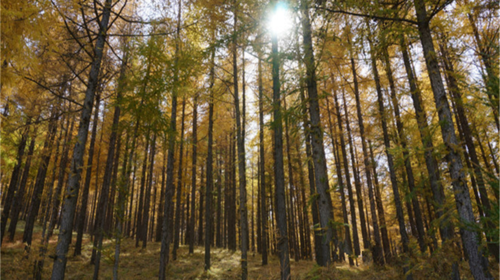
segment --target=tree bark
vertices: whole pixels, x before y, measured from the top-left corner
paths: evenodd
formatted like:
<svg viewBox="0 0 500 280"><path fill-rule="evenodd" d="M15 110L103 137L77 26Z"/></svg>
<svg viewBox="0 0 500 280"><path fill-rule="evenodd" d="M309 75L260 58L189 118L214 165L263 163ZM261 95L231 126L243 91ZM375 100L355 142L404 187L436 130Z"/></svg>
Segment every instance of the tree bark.
<svg viewBox="0 0 500 280"><path fill-rule="evenodd" d="M323 137L321 126L319 104L316 81L316 68L313 51L311 28L308 5L307 1L302 1L302 5L301 9L303 14L302 20L304 55L304 63L306 67L306 83L309 100L309 111L311 123L311 137L312 155L314 166L315 182L317 191L319 195L318 203L319 205L319 214L321 230L320 231L323 235L321 247L321 266L326 266L331 263L329 244L332 237L332 229L328 223L332 220L331 203L331 199L328 192L329 190L328 177L326 165L326 159L324 150Z"/></svg>
<svg viewBox="0 0 500 280"><path fill-rule="evenodd" d="M260 238L261 244L262 265L267 265L268 261L267 244L267 226L268 214L266 204L266 190L265 167L265 161L264 138L264 117L263 106L264 98L262 78L262 61L259 51L258 70L258 80L259 102L259 152L260 154L259 159L260 169L259 167L260 185L260 210L261 234Z"/></svg>
<svg viewBox="0 0 500 280"><path fill-rule="evenodd" d="M62 214L60 231L54 264L52 274L52 279L64 279L66 264L66 255L68 251L71 240L74 215L78 198L79 183L81 175L85 145L87 140L88 130L93 104L95 91L97 86L101 63L104 52L104 47L112 6L112 0L106 0L104 6L99 28L99 32L96 39L93 62L90 70L86 93L78 131L77 141L74 148L69 178Z"/></svg>
<svg viewBox="0 0 500 280"><path fill-rule="evenodd" d="M196 193L196 181L197 159L197 122L198 114L197 116L198 102L198 95L195 95L193 105L193 116L192 139L192 172L191 201L191 215L189 225L190 229L189 248L189 253L192 254L194 253L195 227L195 209L196 201L195 197Z"/></svg>
<svg viewBox="0 0 500 280"><path fill-rule="evenodd" d="M1 236L0 243L5 235L5 231L12 204L13 199L16 191L21 170L21 165L23 160L29 129L29 125L31 122L31 118L28 118L25 131L23 131L19 144L17 154L17 162L13 170L11 177L10 183L5 196L5 203L3 206L1 217Z"/></svg>
<svg viewBox="0 0 500 280"><path fill-rule="evenodd" d="M179 78L179 64L178 66L180 43L180 32L181 16L182 0L179 0L178 5L177 23L176 34L174 60L174 70L172 100L171 104L172 108L168 138L168 151L167 170L166 193L162 225L162 234L160 258L159 279L164 280L166 276L166 266L169 261L170 233L169 222L168 224L169 217L174 213L171 213L170 209L172 202L174 187L173 175L176 131L177 105L178 90L177 85Z"/></svg>
<svg viewBox="0 0 500 280"><path fill-rule="evenodd" d="M22 178L17 191L16 191L12 206L12 211L10 215L10 220L11 219L9 227L9 240L13 243L16 230L16 228L19 218L19 213L23 204L24 196L30 169L34 151L37 134L37 126L32 133L30 145L28 149L28 153L23 172ZM57 148L56 151L57 154ZM57 156L56 159L57 162Z"/></svg>
<svg viewBox="0 0 500 280"><path fill-rule="evenodd" d="M423 0L414 0L420 38L422 45L426 64L440 122L440 126L443 140L448 152L446 159L447 159L455 197L456 205L461 222L467 224L474 223L475 219L472 209L471 201L463 168L462 160L456 148L458 143L448 101L441 76L432 38L427 14L425 4ZM483 266L477 242L477 233L469 229L465 228L460 231L464 248L467 255L472 275L476 280L481 279L492 279L485 274L488 268Z"/></svg>

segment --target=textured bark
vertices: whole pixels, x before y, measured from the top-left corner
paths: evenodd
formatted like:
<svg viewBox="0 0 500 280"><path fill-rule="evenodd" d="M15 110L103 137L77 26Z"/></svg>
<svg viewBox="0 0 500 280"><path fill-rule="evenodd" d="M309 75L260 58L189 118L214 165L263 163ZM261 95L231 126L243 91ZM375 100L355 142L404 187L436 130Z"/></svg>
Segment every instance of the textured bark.
<svg viewBox="0 0 500 280"><path fill-rule="evenodd" d="M65 179L66 175L66 170L68 161L70 145L75 120L75 116L73 116L70 122L69 118L65 131L65 135L64 139L65 143L63 149L61 161L59 167L58 183L55 191L50 220L47 234L47 238L51 239L50 238L52 235L58 219L62 192Z"/></svg>
<svg viewBox="0 0 500 280"><path fill-rule="evenodd" d="M189 223L190 230L189 243L189 252L191 255L194 251L195 229L195 209L196 201L195 197L196 193L196 181L197 159L197 121L198 115L197 117L198 101L198 95L194 96L193 109L193 116L192 139L192 172L191 201L191 215Z"/></svg>
<svg viewBox="0 0 500 280"><path fill-rule="evenodd" d="M212 226L211 212L212 202L213 176L213 136L214 92L213 88L215 79L215 48L211 54L210 82L209 89L210 95L209 104L208 137L207 160L207 169L206 190L205 197L206 195L205 218L205 252L204 261L205 259L204 268L205 270L209 270L211 266L210 252L211 242L211 238L210 238Z"/></svg>
<svg viewBox="0 0 500 280"><path fill-rule="evenodd" d="M115 236L115 250L113 272L113 279L118 280L119 257L121 248L121 242L123 238L123 227L125 219L125 214L126 202L128 194L128 187L129 181L132 162L132 158L134 157L133 149L129 149L129 141L130 135L131 134L127 133L126 145L124 155L121 174L118 184L118 198L117 202L118 206L116 209L116 226L114 234Z"/></svg>
<svg viewBox="0 0 500 280"><path fill-rule="evenodd" d="M100 264L102 245L104 234L104 230L107 206L112 176L117 138L120 137L118 131L119 122L121 110L119 106L116 106L114 112L113 119L109 141L108 151L101 192L99 197L99 201L97 207L95 227L94 229L95 235L94 243L96 246L95 250L94 273L93 279L97 280L98 279Z"/></svg>
<svg viewBox="0 0 500 280"><path fill-rule="evenodd" d="M135 248L139 247L140 240L142 240L143 226L142 220L143 216L144 202L144 197L147 174L148 167L147 162L150 139L149 138L149 128L147 134L145 137L145 145L143 159L142 164L142 168L140 186L138 203L137 214L135 218L136 223L135 228L136 226Z"/></svg>
<svg viewBox="0 0 500 280"><path fill-rule="evenodd" d="M202 165L201 168L201 173L200 180L201 180L200 184L199 195L198 194L199 200L199 208L198 223L199 221L198 228L198 243L196 243L200 246L202 245L204 240L203 235L203 224L204 218L203 220L204 200L205 195L204 192L204 184L203 180L205 179L204 172L204 165Z"/></svg>
<svg viewBox="0 0 500 280"><path fill-rule="evenodd" d="M294 257L295 261L299 261L300 257L299 242L297 236L296 230L297 226L295 223L296 217L295 206L296 202L294 193L295 193L296 186L293 177L293 173L292 160L290 151L291 147L289 132L289 123L288 118L285 118L285 130L286 150L288 170L288 182L289 190L288 188L289 199L289 203L288 207L289 211L289 227L290 245L292 253ZM284 110L287 111L286 96L283 100Z"/></svg>
<svg viewBox="0 0 500 280"><path fill-rule="evenodd" d="M375 162L374 158L372 145L369 139L370 161L370 165L373 171L374 186L375 192L374 194L378 213L378 217L380 225L380 230L382 238L383 249L386 262L390 262L392 259L392 254L389 241L384 209L381 198L380 187L378 179L376 162Z"/></svg>
<svg viewBox="0 0 500 280"><path fill-rule="evenodd" d="M440 126L443 140L448 152L446 157L449 167L450 175L455 196L456 205L461 222L465 224L469 224L475 221L461 157L457 149L458 143L449 105L441 75L440 76L439 66L435 51L424 0L414 0L415 8L418 24L418 28L428 73L440 122ZM484 263L480 254L477 242L477 233L467 228L463 228L460 232L464 249L468 257L469 266L472 274L475 279L493 279L487 275L487 267L483 267Z"/></svg>
<svg viewBox="0 0 500 280"><path fill-rule="evenodd" d="M350 230L349 225L347 210L342 172L340 156L340 153L338 149L337 134L341 137L342 144L344 142L343 137L341 133L334 133L334 127L331 115L329 99L326 99L328 117L330 132L332 143L332 148L334 155L337 176L337 180L341 197L341 202L343 218L344 228L344 242L347 242L347 252L349 259L349 264L352 266L354 263L352 257L352 243ZM336 109L337 120L340 129L341 124L340 117L340 110ZM338 103L335 95L334 94L335 106L337 107ZM340 253L342 259L343 257L343 249L342 247Z"/></svg>
<svg viewBox="0 0 500 280"><path fill-rule="evenodd" d="M264 98L262 78L262 60L259 56L258 65L258 80L259 102L259 160L260 192L260 210L261 234L260 238L261 244L262 265L267 265L268 261L267 248L267 226L268 214L266 204L266 190L265 167L265 161L264 138L264 117L263 106Z"/></svg>
<svg viewBox="0 0 500 280"><path fill-rule="evenodd" d="M12 173L10 182L7 190L7 194L5 196L5 202L3 206L1 217L1 236L0 243L5 235L5 231L7 223L8 218L10 213L10 210L15 193L16 192L21 170L21 165L23 160L28 134L29 129L28 128L31 122L29 118L26 122L27 126L21 137L18 148L17 155L17 162L14 168ZM5 194L5 191L1 192Z"/></svg>
<svg viewBox="0 0 500 280"><path fill-rule="evenodd" d="M346 104L345 95L343 91L343 101L345 110L346 118L346 127L348 131L349 141L350 145L351 161L353 164L353 173L355 181L356 195L359 213L360 222L363 241L363 249L369 249L370 245L370 241L368 235L365 216L363 211L364 209L359 173L354 168L354 161L355 163L353 148L353 143L351 133L349 118L348 109ZM354 92L356 96L359 96L359 89L357 73L356 66L354 60L354 56L352 47L350 53L351 55L350 60L354 86ZM360 114L358 114L359 119Z"/></svg>
<svg viewBox="0 0 500 280"><path fill-rule="evenodd" d="M476 179L483 209L482 209L486 217L492 218L492 215L490 201L485 185L485 181L482 172L482 167L480 164L476 149L473 140L473 134L466 115L461 92L458 86L458 82L455 77L455 71L446 45L443 42L440 47L446 72L445 75L447 79L449 91L452 97L453 102L457 117L458 124L461 128L462 133L472 165L474 174ZM498 244L494 244L491 239L491 238L487 233L486 237L488 241L488 248L490 252L494 256L496 261L499 262L499 258L500 252ZM491 231L495 232L495 227L490 221L486 221L486 227Z"/></svg>
<svg viewBox="0 0 500 280"><path fill-rule="evenodd" d="M28 152L23 172L19 186L18 190L16 191L12 206L12 211L10 215L10 219L11 219L8 231L9 233L9 241L13 242L15 234L16 228L19 218L19 214L21 210L23 203L25 192L26 187L34 151L36 141L37 131L37 127L35 127L33 132L32 132L30 145L28 149ZM57 156L56 159L57 162Z"/></svg>
<svg viewBox="0 0 500 280"><path fill-rule="evenodd" d="M152 141L150 154L149 176L148 182L147 189L145 193L144 206L142 221L143 224L142 229L142 248L145 249L147 245L148 235L149 216L150 208L150 201L151 193L153 178L153 170L156 152L156 134L155 132ZM152 219L152 223L154 223L154 219Z"/></svg>
<svg viewBox="0 0 500 280"><path fill-rule="evenodd" d="M102 59L104 51L104 47L112 6L111 0L106 0L100 22L99 32L96 39L93 62L90 70L86 93L80 120L78 131L77 141L74 148L71 166L62 214L60 231L52 274L52 279L64 279L65 269L67 260L66 255L68 251L71 240L74 215L78 198L79 185L83 163L83 159L86 141L87 141L88 130L94 99Z"/></svg>
<svg viewBox="0 0 500 280"><path fill-rule="evenodd" d="M217 199L216 206L217 204L216 217L216 228L215 233L216 243L216 247L221 248L222 246L222 235L221 228L222 224L221 220L222 216L222 196L221 175L221 163L219 158L219 154L220 153L216 152L216 159L217 171L216 169L217 179L216 187L217 195Z"/></svg>
<svg viewBox="0 0 500 280"><path fill-rule="evenodd" d="M156 225L155 241L160 243L161 239L161 235L162 225L161 223L163 219L164 206L165 198L165 194L166 164L166 160L167 152L164 148L163 151L163 157L161 182L160 199L159 203L158 210ZM131 204L130 207L132 206Z"/></svg>
<svg viewBox="0 0 500 280"><path fill-rule="evenodd" d="M383 255L379 229L379 225L377 220L377 216L375 202L375 196L373 191L374 185L373 187L370 168L371 165L366 146L365 131L360 99L359 86L354 58L351 56L351 67L353 72L354 92L355 96L357 117L361 140L363 156L363 161L365 169L365 175L369 194L370 208L372 216L372 221L374 236L375 245L372 248L373 257L375 262L379 265L383 265L384 261L384 257ZM387 256L389 250L385 252ZM386 245L388 246L388 240Z"/></svg>
<svg viewBox="0 0 500 280"><path fill-rule="evenodd" d="M278 232L277 243L280 262L281 279L285 280L289 279L290 275L289 250L288 245L287 220L286 216L284 172L283 159L283 132L280 90L280 79L279 75L280 65L280 60L278 50L278 42L277 35L273 35L271 39L272 43L272 68L273 90L273 123L272 127L274 134L274 170L276 210L276 216Z"/></svg>
<svg viewBox="0 0 500 280"><path fill-rule="evenodd" d="M420 89L418 88L416 78L414 74L406 43L404 37L401 40L401 50L410 88L413 104L415 111L420 137L422 144L425 148L424 155L430 186L433 196L434 203L434 208L437 218L441 221L439 226L441 238L444 241L451 238L452 230L451 226L447 225L447 219L439 219L447 209L443 209L445 202L444 191L440 179L438 164L433 154L434 146L427 121L426 109L423 106Z"/></svg>
<svg viewBox="0 0 500 280"><path fill-rule="evenodd" d="M301 9L303 15L302 20L304 55L304 63L306 67L306 83L309 100L309 111L311 123L311 136L312 156L314 165L314 169L316 189L319 195L318 201L319 207L319 214L321 230L320 231L323 235L321 247L321 266L326 266L331 262L329 244L332 237L332 229L328 224L332 220L331 203L331 199L329 193L328 177L326 165L326 160L323 141L323 135L321 127L320 113L318 95L316 81L316 67L314 59L310 19L309 18L309 11L307 1L302 1L302 5Z"/></svg>
<svg viewBox="0 0 500 280"><path fill-rule="evenodd" d="M42 154L36 179L33 191L31 195L31 200L24 230L23 238L23 242L28 244L28 248L31 246L33 230L35 221L39 211L41 200L43 194L45 183L46 175L50 160L51 156L50 148L54 140L57 129L55 114L54 110L51 116L52 120L49 124L47 136L44 143Z"/></svg>
<svg viewBox="0 0 500 280"><path fill-rule="evenodd" d="M349 111L346 103L345 96L344 92L342 92L343 101L345 118L349 148L351 159L352 170L355 183L356 195L356 199L358 206L358 212L360 219L360 223L362 228L363 248L368 249L369 248L368 243L369 243L368 238L366 231L366 223L363 210L364 209L362 200L361 185L358 173L356 167L357 166L355 157L354 146L352 138L351 133L349 118ZM359 240L357 228L357 222L353 221L353 227L355 246L355 251L358 250L357 255L361 254L359 247ZM351 211L351 216L355 221L355 212L354 195L351 190L350 197ZM346 174L347 176L348 170L346 165ZM348 188L350 191L349 184L348 182Z"/></svg>
<svg viewBox="0 0 500 280"><path fill-rule="evenodd" d="M376 86L378 108L383 134L383 138L390 174L390 179L393 191L394 201L396 209L396 214L398 222L401 241L403 248L403 252L406 253L409 251L408 244L409 246L409 239L405 228L404 215L400 197L394 164L393 160L393 156L390 152L391 147L390 144L387 122L379 75L375 57L373 53L373 48L371 38L369 39L371 54L371 62L372 70ZM412 275L406 273L409 269L407 261L406 260L403 269L407 279L411 279Z"/></svg>
<svg viewBox="0 0 500 280"><path fill-rule="evenodd" d="M181 205L182 194L183 164L184 135L185 106L186 102L185 98L183 98L182 103L181 123L180 138L179 164L178 169L177 179L176 202L175 211L174 234L174 241L172 253L172 260L177 260L177 250L179 246L180 239L179 238L180 233Z"/></svg>
<svg viewBox="0 0 500 280"><path fill-rule="evenodd" d="M312 159L311 139L310 130L310 122L307 116L307 110L308 110L304 92L304 86L301 78L300 84L301 83L299 94L300 94L300 101L302 104L302 111L304 127L304 134L306 151L309 187L309 192L311 203L312 219L314 225L319 224L319 214L317 197L317 193L315 189L315 177L313 164ZM316 261L319 264L323 263L321 247L321 243L322 239L320 231L313 230L314 234L314 246ZM299 54L300 49L297 43L297 49ZM302 65L299 59L299 67Z"/></svg>
<svg viewBox="0 0 500 280"><path fill-rule="evenodd" d="M340 107L338 99L336 94L334 94L334 101L336 109L337 115L337 124L339 129L340 145L341 150L342 154L342 160L344 167L345 177L348 194L349 204L350 208L351 220L350 226L352 229L352 237L353 245L351 254L358 256L360 255L359 237L358 235L356 213L355 209L354 196L351 181L349 168L349 164L347 156L346 145L343 134L345 133L342 125L343 121L342 122ZM350 230L347 227L346 230Z"/></svg>
<svg viewBox="0 0 500 280"><path fill-rule="evenodd" d="M241 260L241 264L242 270L241 279L246 280L248 276L247 265L248 235L247 209L246 205L247 201L246 192L246 167L245 152L244 131L243 133L244 125L242 122L242 117L240 111L240 105L238 87L238 76L237 53L237 37L236 33L237 23L237 8L235 8L234 16L233 51L233 70L234 100L237 136L237 150L238 154L237 158L238 162L238 173L240 196L240 207L239 211L240 215L240 238Z"/></svg>
<svg viewBox="0 0 500 280"><path fill-rule="evenodd" d="M97 128L99 120L98 116L99 110L100 99L100 95L97 95L92 129L91 140L89 148L89 153L87 161L86 174L84 186L82 193L82 201L77 221L76 220L77 232L77 237L75 245L74 256L81 255L82 244L84 227L86 217L89 191L92 177L92 164L93 160L95 143L97 136Z"/></svg>
<svg viewBox="0 0 500 280"><path fill-rule="evenodd" d="M404 133L403 123L401 117L398 100L397 101L396 91L389 55L387 48L382 48L386 74L389 82L389 86L392 104L396 122L397 131L399 142L403 150L402 152L410 194L411 203L412 203L418 236L417 237L418 242L421 252L425 252L426 250L425 235L422 218L422 212L418 202L418 198L415 187L415 181L408 148L406 136Z"/></svg>
<svg viewBox="0 0 500 280"><path fill-rule="evenodd" d="M182 5L182 0L179 0L178 5L177 21L174 60L174 73L172 99L171 104L172 108L171 112L170 123L168 138L168 148L167 171L166 192L162 226L162 233L160 258L159 279L164 280L166 276L166 270L169 259L169 250L171 237L170 232L171 232L168 221L170 216L173 214L170 209L171 207L174 188L173 172L174 164L175 142L176 134L177 104L178 90L177 85L179 78L178 62L179 58L180 38L181 11Z"/></svg>

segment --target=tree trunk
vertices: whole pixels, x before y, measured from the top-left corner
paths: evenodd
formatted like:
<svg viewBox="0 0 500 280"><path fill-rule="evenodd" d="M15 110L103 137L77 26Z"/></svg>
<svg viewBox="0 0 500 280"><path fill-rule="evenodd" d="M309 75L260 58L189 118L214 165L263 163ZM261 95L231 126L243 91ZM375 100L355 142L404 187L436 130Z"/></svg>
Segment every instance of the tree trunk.
<svg viewBox="0 0 500 280"><path fill-rule="evenodd" d="M210 71L210 81L209 90L210 94L209 105L208 143L207 158L207 169L206 190L205 197L206 195L205 218L206 223L205 230L205 252L204 261L205 259L204 268L205 270L209 270L211 266L210 251L211 242L211 238L212 221L211 216L213 180L213 125L214 103L214 92L213 88L215 80L215 49L213 49L211 55L210 62L211 60Z"/></svg>
<svg viewBox="0 0 500 280"><path fill-rule="evenodd" d="M150 156L149 176L147 188L145 195L144 204L144 208L142 220L143 227L142 228L142 248L145 249L147 245L148 235L149 216L150 208L150 201L153 178L153 170L156 151L156 132L154 132L153 140L152 140ZM152 223L154 223L154 219L152 219Z"/></svg>
<svg viewBox="0 0 500 280"><path fill-rule="evenodd" d="M34 226L35 221L38 214L42 196L43 194L45 183L45 179L51 156L50 148L54 140L57 128L57 120L55 116L55 109L51 115L52 120L49 124L47 136L44 145L37 175L33 191L28 214L26 221L23 237L23 243L28 243L28 252L32 241L32 237Z"/></svg>
<svg viewBox="0 0 500 280"><path fill-rule="evenodd" d="M103 238L104 236L104 230L106 214L112 175L115 156L115 151L117 139L120 135L118 131L119 127L119 122L121 110L119 106L115 106L109 141L109 145L101 192L97 207L95 227L94 229L95 235L94 243L97 247L96 249L94 267L94 280L98 279Z"/></svg>
<svg viewBox="0 0 500 280"><path fill-rule="evenodd" d="M414 0L419 32L427 68L438 113L443 140L448 152L446 159L447 159L455 197L456 205L461 222L465 224L474 223L475 220L464 172L461 158L456 148L458 143L448 101L441 76L432 38L424 0ZM477 242L477 233L469 229L465 228L460 231L464 248L467 255L472 275L476 280L481 279L492 279L486 275L487 267L483 267L481 258Z"/></svg>
<svg viewBox="0 0 500 280"><path fill-rule="evenodd" d="M449 90L454 100L455 109L458 117L457 120L461 128L463 137L467 148L468 154L472 163L473 170L477 183L479 191L484 214L487 218L492 218L490 201L488 197L488 193L485 187L485 182L475 147L472 136L473 135L466 115L461 93L458 86L458 82L455 77L455 71L444 42L440 47L445 67ZM490 252L494 256L496 261L499 262L499 256L500 252L498 244L492 242L490 234L486 234L486 238L488 239L488 248ZM490 231L495 232L495 227L490 221L486 221L486 226Z"/></svg>
<svg viewBox="0 0 500 280"><path fill-rule="evenodd" d="M179 78L178 62L179 58L181 13L182 4L182 0L179 0L178 7L177 22L174 59L174 70L172 100L171 104L172 108L170 122L168 141L167 179L166 186L166 197L165 201L162 225L162 236L160 258L159 279L164 280L166 276L166 266L169 261L170 233L170 229L168 221L170 216L173 214L170 210L174 188L173 171L175 147L176 127L178 90L177 85Z"/></svg>
<svg viewBox="0 0 500 280"><path fill-rule="evenodd" d="M21 181L15 195L12 206L12 211L10 215L11 219L9 227L9 240L13 243L19 217L19 213L23 204L24 196L30 169L34 151L38 127L35 127L32 133L30 145L28 151L27 158L25 164ZM57 161L57 156L55 161ZM56 151L57 154L57 148Z"/></svg>
<svg viewBox="0 0 500 280"><path fill-rule="evenodd" d="M77 237L75 245L74 256L81 255L82 242L83 238L84 224L86 217L87 208L90 185L92 177L92 166L94 151L95 144L97 133L97 128L99 120L98 116L99 110L100 99L100 95L97 95L95 108L94 115L94 119L92 129L91 140L89 148L89 153L87 161L86 174L84 186L82 194L82 201L77 221Z"/></svg>
<svg viewBox="0 0 500 280"><path fill-rule="evenodd" d="M400 235L404 253L409 252L409 240L405 226L403 209L401 203L396 175L396 171L394 167L393 157L389 150L391 149L385 111L380 80L373 48L371 38L368 37L371 52L371 62L372 70L376 86L378 108L383 132L383 140L385 148L385 152L387 157L390 174L390 179L393 191L394 201L396 209L396 214L398 222ZM407 260L406 259L403 267L403 271L407 279L412 279L412 274L407 274L409 269Z"/></svg>
<svg viewBox="0 0 500 280"><path fill-rule="evenodd" d="M184 137L184 129L185 111L185 107L186 101L183 97L182 104L181 122L180 139L179 164L178 169L177 179L176 202L175 216L174 231L174 241L172 253L172 260L177 260L177 250L179 247L179 243L181 211L182 188L183 170L183 159Z"/></svg>
<svg viewBox="0 0 500 280"><path fill-rule="evenodd" d="M332 148L334 156L337 175L337 179L340 191L341 197L341 203L343 216L344 230L344 242L347 242L347 252L349 256L349 263L351 266L354 264L353 260L350 255L352 254L352 247L351 234L350 234L346 202L345 196L344 185L342 175L341 163L340 158L340 154L338 150L337 133L334 133L334 128L331 115L329 99L326 99L328 118L329 126ZM340 115L337 109L337 119L339 120ZM343 247L341 250L341 258L343 258ZM343 142L343 136L341 135L339 136L342 137ZM334 103L337 104L337 102Z"/></svg>
<svg viewBox="0 0 500 280"><path fill-rule="evenodd" d="M403 151L402 152L410 194L410 198L412 203L418 236L417 238L420 249L422 253L426 251L425 235L422 218L422 212L418 200L418 196L415 187L415 181L409 153L408 149L406 136L404 133L399 106L397 98L393 75L389 55L386 47L382 49L386 73L389 83L390 94L394 112L396 119L397 135Z"/></svg>
<svg viewBox="0 0 500 280"><path fill-rule="evenodd" d="M280 60L278 50L278 40L276 34L271 37L272 45L272 68L273 90L273 124L272 126L274 134L274 170L276 210L276 215L278 232L278 249L280 261L281 279L285 280L289 279L290 275L289 253L288 242L287 223L286 214L284 177L283 148L283 130L281 106L280 87L281 86L279 73L280 67ZM328 247L326 243L326 252L328 252Z"/></svg>
<svg viewBox="0 0 500 280"><path fill-rule="evenodd" d="M74 215L78 198L79 185L83 163L83 159L86 141L87 141L88 130L99 73L104 50L104 46L112 7L112 0L106 0L100 22L100 29L96 39L93 63L90 70L84 104L80 120L77 139L74 149L66 194L62 214L60 231L52 274L52 279L64 279L66 264L66 255L68 251L71 240Z"/></svg>
<svg viewBox="0 0 500 280"><path fill-rule="evenodd" d="M332 229L329 225L330 220L332 220L331 203L331 199L329 195L329 188L323 140L323 134L321 130L320 112L316 81L316 67L314 59L310 19L309 18L309 10L307 1L303 1L301 9L303 14L302 20L304 55L304 63L306 67L306 82L309 100L309 109L311 124L311 133L312 139L311 143L312 149L312 156L314 164L315 183L319 197L318 201L319 207L319 214L321 230L319 232L323 234L321 248L321 266L326 266L331 263L329 244L332 237Z"/></svg>
<svg viewBox="0 0 500 280"><path fill-rule="evenodd" d="M259 160L260 192L260 211L261 233L260 237L261 245L262 265L267 265L268 261L267 244L267 226L268 214L266 204L266 190L265 167L265 161L264 138L264 115L263 108L264 96L262 78L262 60L259 51L258 68L258 73L259 109Z"/></svg>
<svg viewBox="0 0 500 280"><path fill-rule="evenodd" d="M191 215L189 225L190 229L189 248L189 253L192 254L194 253L195 228L195 209L196 201L195 197L196 193L196 181L197 159L197 122L198 114L197 116L198 102L198 95L195 95L193 105L193 117L192 140L192 146L193 144L192 151L193 149L192 156L192 172L191 201Z"/></svg>
<svg viewBox="0 0 500 280"><path fill-rule="evenodd" d="M1 217L1 236L0 243L5 235L5 231L12 204L13 199L16 191L21 170L21 165L23 160L29 129L29 125L31 122L31 118L28 118L25 130L22 135L18 148L17 155L17 162L13 170L11 177L10 183L5 196L5 203L3 206Z"/></svg>

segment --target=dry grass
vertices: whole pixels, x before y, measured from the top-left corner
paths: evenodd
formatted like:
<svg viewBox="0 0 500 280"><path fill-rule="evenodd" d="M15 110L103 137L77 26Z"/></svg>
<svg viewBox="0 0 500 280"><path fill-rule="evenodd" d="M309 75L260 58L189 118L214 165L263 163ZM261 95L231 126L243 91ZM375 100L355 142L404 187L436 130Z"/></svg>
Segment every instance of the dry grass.
<svg viewBox="0 0 500 280"><path fill-rule="evenodd" d="M178 252L178 259L169 263L167 279L240 279L240 251L233 252L225 249L212 249L212 268L208 271L204 271L204 247L195 247L194 254L188 254L188 246L181 246ZM326 268L318 267L315 262L302 260L298 262L291 260L291 267L292 279L316 280L337 279L373 280L378 279L403 279L402 270L396 266L375 267L366 265L351 267L345 264L339 264ZM147 249L135 248L133 240L127 239L123 241L120 257L119 279L157 279L159 262L160 243L148 243ZM1 250L1 279L31 279L35 259L38 255L38 249L40 237L39 228L33 233L35 242L30 255L24 252L25 245L21 242L22 232L17 233L14 243L3 242ZM73 249L71 247L66 272L66 279L92 279L94 266L90 264L90 257L92 246L87 236L85 236L82 256L72 257ZM418 264L413 266L414 279L448 279L445 273L447 262L442 254L425 259L414 259ZM260 255L249 252L248 263L248 279L280 279L279 259L275 256L270 256L268 265L262 267ZM114 255L114 243L108 239L104 245L101 264L100 279L112 279L112 274ZM53 260L46 256L43 278L49 280L52 267ZM460 265L462 279L472 279L468 270L468 264L463 261ZM54 254L57 236L51 239L48 255ZM494 277L498 280L498 265L493 269Z"/></svg>

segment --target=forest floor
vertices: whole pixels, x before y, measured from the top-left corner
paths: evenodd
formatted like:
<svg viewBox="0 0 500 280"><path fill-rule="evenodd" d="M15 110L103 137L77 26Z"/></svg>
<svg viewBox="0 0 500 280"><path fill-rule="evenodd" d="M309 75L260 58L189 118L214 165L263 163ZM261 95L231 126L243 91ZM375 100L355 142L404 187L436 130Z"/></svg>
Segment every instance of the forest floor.
<svg viewBox="0 0 500 280"><path fill-rule="evenodd" d="M168 270L167 279L238 279L241 271L240 264L240 251L234 252L226 249L212 248L211 261L212 267L208 272L204 272L204 247L195 247L194 254L188 254L188 246L182 244L178 251L178 257L176 261L171 261ZM386 266L382 268L365 265L350 267L346 264L337 264L328 268L319 268L314 261L301 260L297 262L290 260L292 279L316 280L331 279L353 279L357 280L380 279L402 279L401 269L396 266ZM128 238L123 241L120 257L119 279L157 279L159 262L160 248L160 242L149 242L146 249L135 248L135 241ZM25 251L25 246L22 242L22 222L13 243L4 241L1 248L1 279L32 279L33 264L38 254L38 242L41 238L41 229L36 227L33 238L34 245L29 256ZM71 247L66 270L66 279L92 279L94 266L90 264L90 258L92 245L87 235L85 234L81 256L73 257L73 247ZM248 279L279 279L280 273L278 256L270 256L268 265L262 267L260 254L249 251L248 264ZM99 279L112 279L114 255L114 242L110 240L104 242L100 275ZM447 279L436 274L442 268L434 266L423 265L415 266L414 279ZM43 279L49 279L53 262L52 258L46 257L43 273ZM48 255L53 254L57 240L57 230L49 243ZM461 262L462 279L471 279L466 262ZM498 280L498 265L494 272L494 278Z"/></svg>

